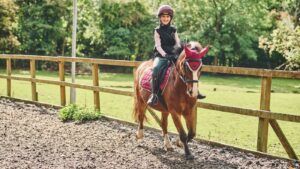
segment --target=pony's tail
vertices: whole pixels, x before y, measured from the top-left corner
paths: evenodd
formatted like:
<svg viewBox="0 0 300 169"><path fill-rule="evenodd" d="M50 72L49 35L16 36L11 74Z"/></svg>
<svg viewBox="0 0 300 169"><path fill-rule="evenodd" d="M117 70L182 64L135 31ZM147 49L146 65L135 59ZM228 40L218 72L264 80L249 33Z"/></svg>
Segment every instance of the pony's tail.
<svg viewBox="0 0 300 169"><path fill-rule="evenodd" d="M136 122L140 121L138 119L139 113L138 109L139 111L138 106L137 96L138 92L137 94L137 87L135 83L134 85L134 100L133 107L133 111L132 115L135 122Z"/></svg>
<svg viewBox="0 0 300 169"><path fill-rule="evenodd" d="M146 105L144 105L143 101L140 95L139 87L139 83L138 70L135 72L134 87L134 97L133 110L132 115L135 122L139 122L140 120L141 117L142 119L147 121L145 114Z"/></svg>

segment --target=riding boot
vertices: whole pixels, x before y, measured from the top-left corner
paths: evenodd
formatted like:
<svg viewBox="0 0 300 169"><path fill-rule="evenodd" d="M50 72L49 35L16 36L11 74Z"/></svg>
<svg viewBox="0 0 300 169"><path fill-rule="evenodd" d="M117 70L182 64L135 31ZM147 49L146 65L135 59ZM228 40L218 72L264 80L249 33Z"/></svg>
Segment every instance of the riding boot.
<svg viewBox="0 0 300 169"><path fill-rule="evenodd" d="M198 91L197 99L202 99L206 98L206 95L202 94Z"/></svg>
<svg viewBox="0 0 300 169"><path fill-rule="evenodd" d="M153 77L152 80L152 93L148 101L147 102L148 105L153 106L157 104L158 102L158 96L159 88L158 79L157 77Z"/></svg>

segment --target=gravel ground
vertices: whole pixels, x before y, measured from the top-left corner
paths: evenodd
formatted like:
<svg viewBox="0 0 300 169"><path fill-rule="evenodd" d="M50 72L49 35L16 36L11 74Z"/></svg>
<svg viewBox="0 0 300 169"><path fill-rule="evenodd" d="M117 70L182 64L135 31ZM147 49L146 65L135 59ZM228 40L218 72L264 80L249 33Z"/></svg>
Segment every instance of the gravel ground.
<svg viewBox="0 0 300 169"><path fill-rule="evenodd" d="M231 148L225 147L221 148L196 142L189 143L191 150L195 156L195 160L189 161L185 160L183 150L174 146L174 151L170 152L164 151L161 133L149 130L145 130L145 138L143 142L137 143L135 139L136 126L133 127L129 125L103 119L96 121L82 124L68 123L63 123L57 119L57 110L31 104L26 104L1 98L0 101L0 168L110 168L115 168L119 169L126 168L153 168L157 169L164 168L180 169L191 168L207 168L211 169L238 168L288 168L289 165L287 161L280 159L276 159L262 158L250 153L241 152ZM171 140L176 140L172 136Z"/></svg>

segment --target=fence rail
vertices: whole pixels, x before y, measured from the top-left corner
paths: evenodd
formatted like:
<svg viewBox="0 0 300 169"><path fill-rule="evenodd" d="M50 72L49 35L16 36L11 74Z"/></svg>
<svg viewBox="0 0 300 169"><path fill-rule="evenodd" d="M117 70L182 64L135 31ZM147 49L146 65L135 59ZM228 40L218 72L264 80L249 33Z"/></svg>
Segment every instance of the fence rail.
<svg viewBox="0 0 300 169"><path fill-rule="evenodd" d="M106 59L84 58L74 58L70 57L54 56L56 57L51 56L47 56L25 55L16 55L0 54L0 59L5 59L38 60L44 61L63 62L78 62L95 64L104 65L118 66L129 67L137 67L142 63L139 61L134 61L114 60ZM204 65L202 70L203 72L220 73L228 74L243 75L252 76L267 77L290 78L295 78L300 79L300 72L298 71L287 71L277 70L261 69L249 68L235 67L213 66L208 66Z"/></svg>
<svg viewBox="0 0 300 169"><path fill-rule="evenodd" d="M38 101L38 95L36 91L36 83L40 83L56 85L60 86L60 98L62 106L66 105L66 92L65 87L71 87L92 90L94 94L94 105L96 109L100 109L100 97L99 92L103 92L128 96L133 96L133 92L128 91L124 91L99 87L99 65L123 66L128 67L132 67L134 76L136 69L141 63L136 61L127 61L103 59L85 58L77 58L56 56L58 57L49 56L20 55L15 55L1 54L0 59L6 59L6 75L0 75L0 78L7 80L7 96L11 97L11 80L27 81L31 83L32 101ZM197 107L207 109L243 115L258 117L259 121L258 127L257 150L263 152L267 152L268 134L268 128L270 124L290 158L295 159L299 159L284 134L276 120L286 121L300 123L300 116L273 112L270 111L271 85L272 77L285 78L291 78L300 79L300 71L285 71L247 68L214 66L204 66L202 70L204 72L208 72L230 74L238 75L255 76L261 77L261 87L260 110L247 109L208 103L203 103L197 102ZM66 62L80 62L92 64L92 69L93 85L86 85L71 83L65 81L65 73L64 64ZM52 80L38 79L36 77L36 61L50 61L57 62L59 66L59 77L57 81ZM12 76L12 59L23 60L30 60L30 78ZM149 109L149 111L160 124L160 122L157 116L155 116L153 111Z"/></svg>

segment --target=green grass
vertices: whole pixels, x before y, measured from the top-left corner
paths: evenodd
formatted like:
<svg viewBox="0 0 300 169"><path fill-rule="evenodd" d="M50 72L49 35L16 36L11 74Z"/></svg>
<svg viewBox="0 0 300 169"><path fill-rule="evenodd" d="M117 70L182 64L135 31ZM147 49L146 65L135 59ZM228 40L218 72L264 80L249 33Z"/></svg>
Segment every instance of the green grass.
<svg viewBox="0 0 300 169"><path fill-rule="evenodd" d="M198 109L198 116L197 137L220 142L244 148L255 150L256 146L258 119L254 117L244 116L234 114L203 109ZM201 92L208 96L203 102L246 108L259 109L260 93L260 78L255 77L233 76L224 76L209 74L204 74L201 78L201 82L199 85ZM276 78L272 80L271 110L275 112L300 115L300 80L288 79L278 79ZM100 94L101 106L101 112L102 114L133 122L131 114L133 106L133 98L124 96L102 93ZM133 81L133 76L130 74L104 73L100 72L100 86L116 89L132 91ZM279 123L298 156L300 156L300 123L286 122L279 121ZM37 86L39 101L54 104L60 104L59 86L39 84ZM13 89L12 96L18 98L31 99L31 88L29 82L13 81L12 84ZM268 152L272 154L287 157L287 156L278 139L270 126L269 137ZM77 89L77 104L84 106L93 106L93 93L87 90ZM37 78L58 80L57 73L45 72L37 71ZM92 85L92 80L90 76L77 76L76 83ZM0 95L6 95L6 81L0 78ZM28 71L14 71L13 74L24 77L30 77ZM148 126L159 127L150 116ZM176 131L170 117L169 127L170 131ZM69 98L69 88L67 88L67 98ZM0 74L5 74L5 71L0 70ZM68 75L65 80L71 81Z"/></svg>

